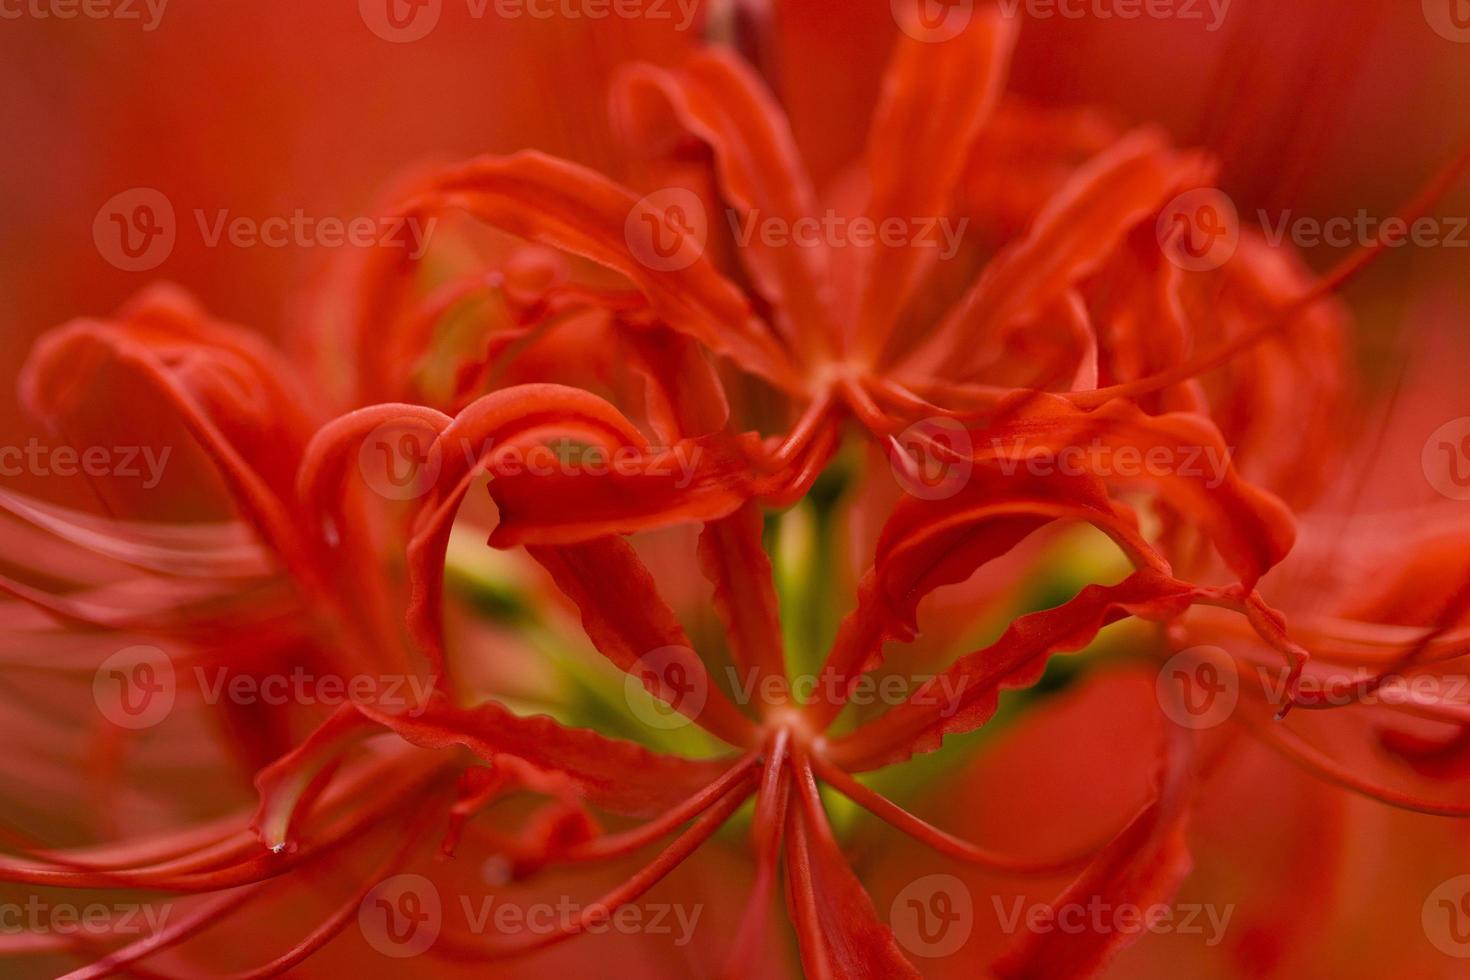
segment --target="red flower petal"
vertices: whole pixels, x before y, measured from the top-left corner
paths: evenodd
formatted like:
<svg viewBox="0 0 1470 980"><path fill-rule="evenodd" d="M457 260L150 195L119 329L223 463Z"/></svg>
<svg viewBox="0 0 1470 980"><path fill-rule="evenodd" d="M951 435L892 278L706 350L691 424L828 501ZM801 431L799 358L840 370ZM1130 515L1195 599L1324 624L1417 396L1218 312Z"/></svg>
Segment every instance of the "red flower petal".
<svg viewBox="0 0 1470 980"><path fill-rule="evenodd" d="M580 609L583 628L598 650L620 669L641 679L647 690L731 745L744 746L754 743L755 726L727 699L722 688L716 686L671 609L659 594L655 582L632 547L620 538L608 537L577 545L529 548L530 554L549 571L558 586ZM676 684L670 673L676 666L681 674ZM692 705L687 696L692 690L698 694ZM644 660L657 651L661 660Z"/></svg>
<svg viewBox="0 0 1470 980"><path fill-rule="evenodd" d="M815 193L801 161L785 115L763 83L743 61L715 48L692 58L679 72L641 65L625 74L621 105L632 141L646 143L642 122L652 109L643 100L661 99L683 127L708 144L713 151L722 197L744 220L781 221L788 227L817 213ZM789 346L808 355L835 340L828 244L773 246L758 232L736 251L773 310L774 321Z"/></svg>
<svg viewBox="0 0 1470 980"><path fill-rule="evenodd" d="M168 416L163 424L182 426L215 468L238 509L292 570L305 577L311 560L298 541L292 511L295 466L311 426L301 407L307 399L293 387L293 374L287 363L251 334L209 320L193 301L172 288L157 288L139 296L112 321L79 321L47 335L37 346L21 380L22 396L28 408L50 426L82 438L78 426L98 424L96 388L113 369L133 373L156 401L153 409ZM109 405L107 424L116 425L116 413ZM130 444L110 441L102 434L96 444ZM126 506L120 512L136 514L141 508ZM132 417L128 422L136 432L141 420Z"/></svg>
<svg viewBox="0 0 1470 980"><path fill-rule="evenodd" d="M767 677L786 678L784 648L771 562L762 544L763 519L760 506L748 503L728 517L707 523L699 541L699 561L704 574L714 585L714 604L726 629L734 662L742 670L753 668L757 673L756 683Z"/></svg>
<svg viewBox="0 0 1470 980"><path fill-rule="evenodd" d="M827 819L811 771L804 759L797 758L794 776L796 800L788 812L788 900L797 929L805 975L813 980L887 980L920 976L900 951L892 931L879 920L870 899L838 845Z"/></svg>
<svg viewBox="0 0 1470 980"><path fill-rule="evenodd" d="M1167 574L1168 565L1140 535L1132 512L1110 500L1099 479L1069 476L1039 477L1022 472L1009 476L987 464L976 468L960 494L937 502L902 499L885 525L878 544L874 565L859 586L858 606L842 623L818 690L837 692L880 662L883 644L893 640L909 642L917 631L917 605L927 595L941 586L963 582L984 564L1004 554L1037 529L1057 519L1089 521L1110 536L1137 567ZM814 708L814 717L823 724L834 718L841 705L840 700Z"/></svg>
<svg viewBox="0 0 1470 980"><path fill-rule="evenodd" d="M430 453L439 466L437 491L428 498L407 553L412 592L407 618L411 632L436 674L442 674L444 662L442 602L446 550L456 516L474 476L491 451L544 432L563 434L574 431L580 438L595 440L607 447L645 447L643 436L611 405L590 393L557 385L525 385L487 395L466 408L440 435Z"/></svg>
<svg viewBox="0 0 1470 980"><path fill-rule="evenodd" d="M910 367L925 373L941 373L964 379L969 360L1000 328L1035 317L1058 300L1064 292L1106 261L1127 231L1163 206L1174 193L1209 180L1210 167L1198 156L1173 152L1159 133L1145 129L1125 138L1079 170L1036 220L1027 236L1002 251L925 345Z"/></svg>
<svg viewBox="0 0 1470 980"><path fill-rule="evenodd" d="M1023 687L1038 679L1052 653L1077 650L1087 645L1105 625L1129 615L1164 621L1180 614L1197 595L1190 586L1152 572L1140 572L1113 586L1090 585L1062 606L1020 617L990 646L962 657L943 673L920 687L907 701L832 743L829 759L851 772L864 771L903 761L915 754L938 748L945 734L970 731L986 723L994 713L1001 689Z"/></svg>
<svg viewBox="0 0 1470 980"><path fill-rule="evenodd" d="M536 152L526 151L510 157L484 157L438 175L429 191L411 201L409 210L427 212L450 206L462 207L480 219L526 239L561 248L622 273L643 290L666 322L750 371L784 387L797 385L784 353L753 314L737 288L718 273L705 255L693 256L686 267L670 271L652 269L631 253L625 230L630 219L645 215L658 225L665 217L636 195L593 171ZM685 241L684 248L697 248L693 242Z"/></svg>
<svg viewBox="0 0 1470 980"><path fill-rule="evenodd" d="M1171 897L1192 866L1184 836L1190 758L1192 754L1192 734L1170 724L1162 754L1156 799L1128 825L1087 870L1051 903L1053 910L1102 906L1113 910L1124 904L1145 910ZM1121 949L1143 933L1091 928L1078 931L1063 929L1029 934L1027 941L994 966L998 974L1008 980L1037 980L1061 976L1089 976L1095 974Z"/></svg>
<svg viewBox="0 0 1470 980"><path fill-rule="evenodd" d="M976 11L970 24L954 38L935 43L900 35L895 47L869 133L866 155L871 194L867 213L878 222L894 217L907 222L939 218L952 213L953 195L975 139L990 116L1003 91L1017 30L1017 20L992 7ZM866 265L860 313L856 327L856 348L861 356L873 357L881 354L895 322L934 252L909 242L897 248L879 247L862 257ZM913 162L923 161L923 173L916 177Z"/></svg>
<svg viewBox="0 0 1470 980"><path fill-rule="evenodd" d="M1210 537L1224 559L1248 589L1287 554L1295 538L1294 518L1278 498L1245 482L1230 463L1230 450L1216 427L1206 417L1181 413L1152 417L1125 401L1112 401L1091 413L1079 411L1065 398L1035 393L1019 393L1005 402L998 413L1004 421L975 433L976 459L994 459L1024 469L1029 454L1038 454L1056 464L1064 447L1077 447L1076 465L1121 485L1151 485L1173 507ZM1125 464L1118 451L1137 456L1137 465ZM1106 455L1096 463L1090 454L1093 446ZM1149 459L1163 459L1161 464L1144 464Z"/></svg>

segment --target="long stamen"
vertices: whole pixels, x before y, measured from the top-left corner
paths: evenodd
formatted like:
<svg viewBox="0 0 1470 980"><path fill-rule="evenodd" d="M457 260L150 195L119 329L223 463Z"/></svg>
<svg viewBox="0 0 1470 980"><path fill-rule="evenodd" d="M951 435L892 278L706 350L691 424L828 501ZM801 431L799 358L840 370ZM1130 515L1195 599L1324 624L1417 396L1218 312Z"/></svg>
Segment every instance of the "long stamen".
<svg viewBox="0 0 1470 980"><path fill-rule="evenodd" d="M350 810L319 834L319 843L288 853L261 852L258 842L240 854L238 860L205 870L176 870L167 864L160 868L112 869L73 868L62 862L47 865L29 865L0 859L0 880L56 887L143 888L195 893L217 891L265 881L279 876L316 858L346 845L368 832L405 800L414 798L438 777L437 773L426 775L419 773L383 793L381 801L372 806Z"/></svg>
<svg viewBox="0 0 1470 980"><path fill-rule="evenodd" d="M545 933L518 934L484 947L479 951L492 958L506 958L526 953L568 940L586 931L589 927L608 921L617 909L637 899L677 867L714 834L753 792L749 786L737 786L701 816L693 826L673 842L650 863L614 889L581 910L573 921L559 923L556 929Z"/></svg>
<svg viewBox="0 0 1470 980"><path fill-rule="evenodd" d="M783 828L789 803L790 781L787 776L786 759L790 736L788 729L780 729L772 737L758 793L753 832L757 862L757 875L740 922L729 959L721 975L729 980L750 976L758 968L756 959L770 930L772 895L777 877Z"/></svg>
<svg viewBox="0 0 1470 980"><path fill-rule="evenodd" d="M875 791L863 785L832 763L814 755L811 759L811 766L819 777L851 800L894 827L949 857L997 872L1021 875L1044 875L1076 870L1084 866L1114 835L1109 836L1073 853L1047 859L1024 859L1002 854L980 847L937 828L911 813Z"/></svg>
<svg viewBox="0 0 1470 980"><path fill-rule="evenodd" d="M791 806L787 812L787 836L789 841L786 865L789 879L788 885L804 971L813 980L828 980L833 974L826 950L812 872L813 860L810 850L807 823L802 817L805 807ZM796 779L803 798L803 805L807 803L805 782L798 773ZM803 773L809 781L811 771L807 768Z"/></svg>
<svg viewBox="0 0 1470 980"><path fill-rule="evenodd" d="M759 760L759 752L753 751L744 756L728 771L689 799L654 819L629 831L604 835L572 847L562 853L552 856L551 861L581 862L605 860L626 855L668 834L678 827L712 808L730 791L751 778L753 769Z"/></svg>
<svg viewBox="0 0 1470 980"><path fill-rule="evenodd" d="M793 462L800 452L807 447L820 430L835 402L835 397L828 391L812 402L802 414L779 448L771 456L769 461L779 468L783 468Z"/></svg>
<svg viewBox="0 0 1470 980"><path fill-rule="evenodd" d="M1244 722L1280 754L1309 772L1341 787L1398 808L1431 815L1453 817L1470 817L1470 804L1460 804L1423 799L1404 792L1376 784L1331 758L1282 725L1276 724L1255 724L1247 717L1243 717Z"/></svg>
<svg viewBox="0 0 1470 980"><path fill-rule="evenodd" d="M891 435L895 428L895 423L882 410L860 380L845 376L838 384L846 402L862 424L875 434L881 436Z"/></svg>

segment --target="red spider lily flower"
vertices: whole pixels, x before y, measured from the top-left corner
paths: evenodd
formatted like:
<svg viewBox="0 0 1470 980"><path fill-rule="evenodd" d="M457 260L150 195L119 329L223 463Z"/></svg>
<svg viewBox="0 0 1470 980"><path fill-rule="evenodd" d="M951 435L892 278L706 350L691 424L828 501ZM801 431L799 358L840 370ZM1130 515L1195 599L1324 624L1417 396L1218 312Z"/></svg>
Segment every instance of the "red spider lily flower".
<svg viewBox="0 0 1470 980"><path fill-rule="evenodd" d="M662 500L652 471L632 478L647 492L624 494L609 475L597 500L558 489L584 483L579 477L526 476L505 465L517 446L561 428L611 454L639 441L639 434L600 401L573 389L546 386L487 395L438 430L432 454L446 459L409 547L415 591L411 629L438 671L446 664L441 594L449 529L478 466L488 468L501 517L492 543L523 544L581 611L584 630L605 657L740 754L721 763L636 759L636 771L689 796L610 844L533 828L513 847L521 866L621 856L695 820L657 859L556 930L479 945L481 955L517 955L586 931L667 875L754 793L759 872L732 960L734 970L768 944L772 891L784 866L790 908L809 975L897 975L912 970L844 862L816 787L824 783L952 857L996 869L1048 871L1080 862L1075 852L1051 862L1008 858L951 837L867 789L851 777L937 748L946 735L971 731L992 717L1000 690L1033 683L1052 652L1082 648L1106 625L1128 615L1168 621L1197 601L1236 608L1288 654L1300 657L1254 592L1192 586L1173 578L1164 559L1143 539L1131 511L1112 500L1101 479L1016 477L987 459L959 494L943 501L903 501L880 539L878 558L816 684L817 696L802 704L789 690L774 589L749 491L723 480L686 494L672 520L703 519L699 551L737 665L751 669L758 687L773 692L750 719L716 683L629 544L607 533L634 531L650 518L640 505ZM877 665L885 641L912 636L919 601L942 584L957 582L1055 519L1093 522L1139 569L1118 585L1089 587L1068 604L1018 620L995 644L959 660L883 715L840 736L828 731L861 674ZM625 775L605 786L610 773L588 765L575 737L544 723L530 746L501 708L458 709L441 698L412 718L354 707L261 781L267 798L260 820L269 842L283 846L290 837L297 799L344 752L344 731L364 736L383 726L423 749L466 747L493 766L505 754L569 777L584 799L626 814L647 801L644 781ZM1100 854L1074 888L1081 893L1147 899L1177 882L1177 872L1137 880L1130 870L1137 864L1183 866L1177 843L1188 739L1170 738L1158 796ZM1271 512L1259 495L1232 476L1218 494L1205 494L1205 529L1242 578L1253 582L1285 546L1259 552L1249 522ZM709 369L674 376L649 365L655 388L666 387L659 429L679 435L722 423L707 408L723 401ZM1025 973L1054 958L1081 968L1104 961L1122 937L1098 937L1094 944L1043 945L1017 952L1014 969ZM376 419L349 417L323 431L310 456L328 461L350 455ZM665 359L690 366L686 343L669 334ZM482 459L459 459L450 450L457 444L494 446ZM1104 411L1105 425L1137 426L1138 412ZM1186 479L1162 493L1199 496ZM575 818L584 834L596 824Z"/></svg>
<svg viewBox="0 0 1470 980"><path fill-rule="evenodd" d="M741 886L718 889L734 929L698 969L736 977L780 967L782 904L807 977L917 977L909 946L883 921L842 824L859 808L960 868L1044 882L1046 912L1166 903L1190 873L1192 810L1227 751L1188 724L1191 690L1158 689L1162 710L1129 744L1137 799L1096 826L1079 821L1046 847L979 845L941 815L929 821L870 784L997 722L1004 692L1034 689L1054 666L1089 658L1113 626L1139 627L1144 663L1206 638L1228 638L1233 652L1198 681L1230 679L1291 723L1264 732L1267 742L1332 781L1414 810L1466 815L1443 791L1464 770L1463 704L1417 694L1369 732L1389 775L1326 752L1343 668L1373 667L1354 702L1463 653L1470 589L1455 577L1428 591L1419 582L1457 564L1462 528L1425 537L1371 593L1356 590L1293 635L1263 594L1295 543L1294 516L1274 490L1314 499L1337 449L1321 436L1343 391L1342 314L1326 297L1369 259L1359 254L1320 282L1246 233L1232 262L1189 271L1170 202L1209 183L1212 165L1147 129L1125 134L1089 115L1047 112L1002 99L1015 24L991 9L951 41L901 39L883 84L863 165L823 193L848 220L980 218L963 270L910 241L788 247L761 237L696 241L687 219L718 201L741 219L815 220L819 200L772 95L739 58L707 50L675 69L630 68L617 92L615 115L675 204L539 153L481 160L408 180L406 216L463 210L516 242L461 227L433 273L405 251L361 254L356 294L328 294L318 362L355 347L346 412L335 417L289 361L170 290L150 291L111 320L75 322L44 339L22 381L27 405L69 441L99 443L121 426L190 453L158 499L169 524L104 483L105 519L0 492L16 549L48 537L64 550L0 583L25 608L17 631L67 664L98 668L92 698L117 698L95 753L103 787L115 786L131 717L178 682L217 669L258 681L293 670L373 682L331 711L236 702L190 714L190 735L219 724L257 796L247 822L238 785L209 786L207 809L174 784L154 804L172 832L99 846L58 846L8 826L0 878L36 887L187 895L182 914L133 939L120 919L89 935L0 937L6 952L84 958L73 977L194 968L206 933L252 956L245 977L301 970L336 955L360 969L352 927L374 951L523 976L530 956L609 927L653 888L719 867ZM492 548L521 559L538 604L564 601L633 704L646 695L690 740L664 749L528 710L514 674L535 672L539 658L505 636L481 659L452 631L455 536L488 480ZM915 491L884 509L872 556L822 661L806 676L791 642L765 513L818 495L853 418ZM1117 561L1055 603L1037 602L978 646L909 684L880 712L855 701L917 635L930 597L1010 563L1030 565L1053 535L1076 526L1096 535ZM1094 975L1139 936L1116 926L1033 933L985 955L1001 977ZM486 928L446 918L422 869L459 888L571 887L584 901L549 927ZM721 636L696 640L635 536L693 526L705 606ZM63 725L28 731L21 776L41 788L57 778L44 753ZM1047 165L1020 181L995 162L1040 142ZM716 849L748 829L749 868L732 870ZM381 450L391 508L362 492ZM1017 739L1038 760L1058 744L1028 726ZM640 971L685 975L636 943ZM1125 453L1175 464L1121 472ZM714 669L720 656L751 685L737 690ZM1295 441L1267 437L1286 418L1303 421ZM1219 464L1207 473L1177 462L1191 451ZM947 468L928 485L915 451ZM1137 697L1136 675L1109 689Z"/></svg>
<svg viewBox="0 0 1470 980"><path fill-rule="evenodd" d="M98 494L111 510L146 514L151 520L96 517L5 490L6 538L17 552L43 542L47 561L21 564L24 576L6 576L8 656L17 667L36 671L35 651L59 659L50 669L96 672L90 689L43 676L30 693L60 715L78 717L77 694L92 705L81 746L70 733L59 744L101 761L90 768L106 800L123 785L124 767L167 763L167 745L147 736L160 724L200 739L216 724L236 758L211 760L219 777L235 771L258 784L265 800L251 831L238 785L216 777L207 794L221 811L203 822L172 799L157 804L172 832L143 838L125 831L107 846L44 846L32 831L6 827L6 841L22 853L0 864L4 878L36 887L203 894L141 940L125 920L95 934L6 937L11 953L92 955L83 977L133 969L142 959L165 956L213 922L292 898L302 877L320 878L402 833L386 869L408 860L425 834L424 820L449 816L444 838L451 849L468 818L506 792L541 792L556 801L540 825L549 845L589 836L588 804L637 816L671 805L718 773L712 766L655 754L590 733L501 712L490 768L464 772L404 743L319 769L306 765L353 742L352 710L323 719L322 707L340 703L428 712L435 678L423 670L402 627L406 597L391 576L393 530L373 521L347 468L384 475L343 450L384 424L449 428L450 419L428 408L376 405L313 430L309 399L289 363L247 332L213 321L179 291L160 287L141 296L111 320L80 321L54 332L39 345L22 383L26 403L56 431L81 445L155 440L162 460L178 450L155 490L167 515L193 514L194 522L164 521L128 495L137 489L117 477L100 480ZM574 389L544 387L507 391L473 418L509 441L594 430L625 440L642 440L636 429L605 402ZM307 934L283 927L269 961L248 971L260 976L292 968L341 933L374 876ZM50 785L39 743L59 738L50 722L18 733L24 783ZM300 675L310 686L272 699L266 684ZM727 734L739 739L750 723L731 717ZM64 784L47 790L59 800L79 791ZM126 396L129 412L120 418L110 399Z"/></svg>
<svg viewBox="0 0 1470 980"><path fill-rule="evenodd" d="M51 793L79 815L98 804L117 824L117 842L102 847L42 847L31 830L6 827L7 842L23 853L4 860L4 877L42 887L164 889L190 893L245 887L189 910L192 923L157 932L142 947L125 943L128 929L98 938L51 932L34 952L89 952L97 962L84 976L122 969L154 948L165 950L227 907L257 899L271 879L295 866L318 867L321 857L374 831L374 820L394 820L395 805L360 806L361 797L329 794L316 801L331 829L290 857L270 853L228 809L206 820L175 802L120 801L124 769L165 767L176 754L147 734L181 702L204 702L207 677L224 684L293 675L373 678L416 675L391 613L387 583L353 542L329 554L303 533L295 490L296 470L316 422L289 363L253 335L210 319L178 291L160 287L141 296L111 320L79 321L46 337L23 378L23 395L30 409L75 445L131 445L170 461L146 495L121 475L107 475L95 485L105 508L130 517L100 517L4 492L6 550L43 548L44 562L19 562L26 578L5 576L8 662L38 674L28 691L40 711L85 720L57 744L76 769L96 782L52 785ZM248 802L233 774L253 775L292 747L316 720L300 699L215 698L215 710L180 710L173 736L209 745L214 730L234 757L215 758L196 788L197 798L239 808ZM15 742L29 764L17 772L24 785L46 776L38 743L68 729L53 722ZM406 788L422 784L424 775L390 759L363 776ZM51 828L59 839L86 840L107 828L78 825ZM81 671L96 671L93 687L72 682ZM153 833L139 837L129 825L141 821Z"/></svg>
<svg viewBox="0 0 1470 980"><path fill-rule="evenodd" d="M1245 468L1305 499L1328 471L1330 420L1342 394L1341 316L1295 264L1248 233L1234 259L1194 273L1164 259L1153 218L1182 193L1208 184L1214 168L1202 155L1173 150L1151 129L1126 134L1094 115L1038 109L1002 99L1015 22L992 9L952 40L938 45L901 36L875 111L865 160L820 198L803 166L786 120L759 78L737 58L713 49L695 56L677 71L641 65L624 72L614 109L653 192L642 196L580 167L534 154L480 160L419 180L405 210L420 219L460 209L500 229L574 253L625 276L637 291L608 296L562 280L527 305L503 273L473 266L461 277L420 296L413 258L385 250L356 272L360 292L344 306L362 352L358 396L369 400L426 394L384 374L383 347L362 342L383 335L417 351L451 306L498 288L513 316L480 314L472 382L521 338L576 321L567 301L600 308L602 320L639 330L654 316L791 396L797 417L771 457L796 494L817 474L843 414L854 416L902 459L930 441L924 422L939 418L988 419L1011 388L1054 389L1081 408L1097 405L1111 383L1138 383L1169 368L1176 376L1148 406L1210 412L1221 420ZM1214 363L1199 349L1204 338L1238 339L1291 309L1295 328L1208 376L1203 389L1189 379ZM905 240L862 243L826 231L812 240L789 234L827 219L839 221L900 222ZM1301 442L1287 442L1261 422L1269 409L1302 411ZM964 232L960 252L943 255L933 230L943 220ZM912 159L925 160L924 179L912 180ZM770 239L771 225L786 230L786 240Z"/></svg>

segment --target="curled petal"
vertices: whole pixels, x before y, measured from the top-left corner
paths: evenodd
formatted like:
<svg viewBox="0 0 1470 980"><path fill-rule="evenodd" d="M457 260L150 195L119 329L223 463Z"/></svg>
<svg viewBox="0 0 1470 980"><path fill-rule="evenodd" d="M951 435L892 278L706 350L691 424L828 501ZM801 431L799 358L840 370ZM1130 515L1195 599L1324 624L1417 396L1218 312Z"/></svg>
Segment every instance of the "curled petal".
<svg viewBox="0 0 1470 980"><path fill-rule="evenodd" d="M1197 596L1195 588L1153 572L1138 572L1116 586L1087 586L1074 599L1058 607L1018 618L994 644L961 658L943 673L920 686L907 701L832 743L830 759L848 771L864 771L903 761L915 754L937 749L946 734L973 730L993 717L1001 689L1027 686L1039 678L1051 654L1086 647L1103 627L1130 614L1162 622L1179 616Z"/></svg>
<svg viewBox="0 0 1470 980"><path fill-rule="evenodd" d="M1110 500L1100 479L1078 476L1041 477L1022 473L1008 475L991 463L976 467L960 493L939 501L901 500L880 535L874 566L860 583L857 607L842 623L818 690L837 692L845 690L860 674L877 666L886 641L909 641L916 635L918 603L940 586L963 582L986 563L1000 557L1038 529L1055 520L1087 520L1108 534L1137 567L1167 575L1169 566L1140 535L1136 519L1127 508ZM818 704L815 717L826 723L834 717L842 701Z"/></svg>
<svg viewBox="0 0 1470 980"><path fill-rule="evenodd" d="M406 209L413 213L426 213L452 206L461 207L482 220L519 236L577 254L625 275L643 290L664 321L754 373L786 388L797 384L783 351L757 319L736 287L718 273L699 245L687 237L680 246L688 253L677 260L682 269L661 269L639 259L629 246L627 228L645 221L658 229L665 226L665 215L652 203L590 170L530 150L508 157L484 157L439 174Z"/></svg>
<svg viewBox="0 0 1470 980"><path fill-rule="evenodd" d="M946 318L913 365L963 380L969 359L985 345L976 340L991 337L1009 324L1034 318L1105 261L1129 230L1165 205L1171 196L1188 187L1208 181L1211 170L1200 157L1171 151L1160 133L1145 129L1127 136L1078 171L1035 221L1026 237L1006 248L986 269L983 276Z"/></svg>
<svg viewBox="0 0 1470 980"><path fill-rule="evenodd" d="M79 436L78 427L117 424L116 407L97 403L94 393L119 373L131 375L154 402L160 426L181 426L214 468L238 510L292 571L309 580L311 557L298 541L290 505L295 466L309 429L304 396L294 388L291 368L257 339L240 330L209 320L193 301L172 288L160 287L143 294L110 321L79 321L48 334L36 348L21 378L22 400L47 426ZM117 505L118 512L139 513L143 508ZM143 421L135 416L128 420L136 432Z"/></svg>
<svg viewBox="0 0 1470 980"><path fill-rule="evenodd" d="M1154 486L1167 502L1210 537L1223 558L1248 589L1285 557L1295 539L1295 524L1290 511L1277 497L1246 482L1231 464L1231 451L1216 427L1204 417L1183 412L1151 417L1126 401L1113 401L1090 413L1076 411L1064 397L1020 392L999 409L1001 420L974 435L976 460L991 459L1010 468L1045 465L1076 467L1122 485Z"/></svg>
<svg viewBox="0 0 1470 980"><path fill-rule="evenodd" d="M671 72L651 66L638 66L625 74L619 105L633 141L643 144L651 100L658 100L676 116L680 125L712 148L722 196L745 220L781 220L789 227L816 216L816 198L783 112L755 73L738 58L715 49L692 57L682 70ZM758 233L736 250L772 308L775 322L789 346L807 352L834 337L828 244L772 246Z"/></svg>
<svg viewBox="0 0 1470 980"><path fill-rule="evenodd" d="M455 518L473 479L491 452L547 432L554 434L574 433L607 449L646 448L646 439L613 406L590 393L557 385L525 385L492 393L471 404L443 431L429 449L429 469L437 469L437 486L425 502L407 553L412 594L407 615L410 631L437 676L444 676L443 595L446 554Z"/></svg>

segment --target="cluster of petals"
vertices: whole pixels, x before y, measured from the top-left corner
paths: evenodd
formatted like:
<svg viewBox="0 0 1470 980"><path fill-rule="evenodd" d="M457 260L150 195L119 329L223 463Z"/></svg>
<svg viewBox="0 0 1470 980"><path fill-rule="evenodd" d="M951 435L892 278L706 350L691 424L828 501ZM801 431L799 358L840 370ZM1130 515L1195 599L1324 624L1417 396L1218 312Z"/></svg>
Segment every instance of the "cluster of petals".
<svg viewBox="0 0 1470 980"><path fill-rule="evenodd" d="M1470 816L1442 779L1465 766L1465 707L1431 695L1375 705L1385 718L1363 725L1358 705L1388 677L1430 671L1464 653L1470 584L1434 573L1464 555L1470 524L1449 520L1356 561L1379 568L1371 594L1356 582L1288 628L1294 591L1261 583L1297 546L1298 516L1331 474L1338 448L1333 425L1348 395L1345 311L1293 255L1247 230L1230 262L1199 272L1173 261L1157 219L1174 198L1215 181L1214 163L1149 127L1128 131L1091 112L1040 108L1005 94L1016 24L995 11L941 44L899 37L874 107L865 155L819 195L777 101L755 70L728 49L705 48L677 67L630 66L611 95L636 186L531 150L412 175L392 192L396 214L443 220L444 236L422 257L384 246L353 253L314 301L312 355L290 360L246 330L214 320L178 288L154 286L110 318L73 321L41 341L21 381L25 405L54 431L81 444L121 431L190 449L154 498L99 483L105 517L0 490L6 541L41 556L27 575L7 567L6 669L37 671L36 704L66 696L47 671L89 672L103 653L140 643L163 647L184 680L190 667L424 678L433 693L411 705L359 698L329 711L223 703L190 718L223 731L235 757L218 763L253 784L259 800L236 811L154 834L64 848L8 828L0 878L39 887L184 894L186 911L146 938L0 937L0 950L80 959L75 978L146 971L229 930L292 887L355 869L337 907L296 928L240 976L288 972L355 926L361 901L378 882L437 853L441 869L472 852L499 856L512 878L645 857L553 930L486 937L442 929L431 954L471 962L516 958L595 930L749 812L750 885L717 970L734 977L761 970L789 918L807 977L918 976L854 870L828 805L838 795L952 861L1004 875L1067 877L1053 904L1166 902L1188 873L1191 799L1213 759L1206 733L1163 723L1147 800L1121 823L1018 855L966 839L914 814L856 777L909 762L991 722L1004 698L1124 619L1145 624L1144 671L1199 643L1227 647L1245 702L1238 715L1275 750L1337 784L1411 810ZM591 647L720 747L694 758L512 709L465 660L446 583L458 529L488 524L490 547L521 558L577 617ZM852 690L919 632L925 598L1020 557L1053 529L1078 524L1100 531L1127 572L1013 621L878 713L850 710ZM806 701L797 697L765 519L805 501L854 458L868 496L871 552ZM729 663L776 696L742 704L692 639L635 536L685 526ZM968 233L953 258L914 242L779 244L733 232L747 221L799 222L832 213L872 219L966 218ZM1083 976L1100 969L1136 935L1107 931L1028 935L994 965L1004 976ZM391 429L436 462L430 483L406 503L386 502L363 485L364 447ZM1177 460L1205 455L1222 469L1037 469L1027 461L1069 449ZM46 786L49 748L78 738L52 717L15 736L24 779ZM634 466L529 472L515 464L530 448L563 442ZM87 732L98 785L117 781L134 734L98 719ZM714 216L698 239L667 223L659 192L676 187ZM671 263L650 263L629 232L645 224L677 235ZM526 794L537 801L513 830L481 825L482 811ZM965 478L942 495L905 492L954 466ZM1336 678L1367 670L1353 697L1327 697ZM1343 544L1305 535L1308 558Z"/></svg>

